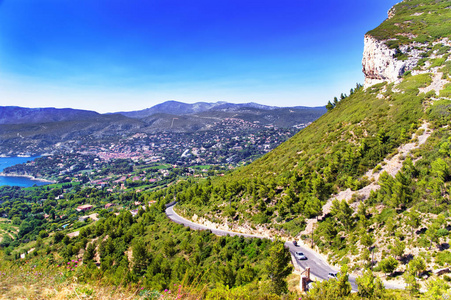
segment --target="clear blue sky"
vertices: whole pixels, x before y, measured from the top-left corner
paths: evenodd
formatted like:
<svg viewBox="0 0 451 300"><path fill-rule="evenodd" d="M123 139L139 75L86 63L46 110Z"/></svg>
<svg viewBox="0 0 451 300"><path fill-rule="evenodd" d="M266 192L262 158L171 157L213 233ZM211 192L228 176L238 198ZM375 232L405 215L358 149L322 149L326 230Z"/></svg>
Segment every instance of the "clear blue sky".
<svg viewBox="0 0 451 300"><path fill-rule="evenodd" d="M394 0L307 1L301 0L98 0L0 0L0 105L13 105L31 107L68 107L106 112L138 110L169 100L188 102L206 101L251 102L281 106L319 106L343 92L347 92L358 82L363 82L361 67L364 34L382 22L386 17L387 10L398 1Z"/></svg>

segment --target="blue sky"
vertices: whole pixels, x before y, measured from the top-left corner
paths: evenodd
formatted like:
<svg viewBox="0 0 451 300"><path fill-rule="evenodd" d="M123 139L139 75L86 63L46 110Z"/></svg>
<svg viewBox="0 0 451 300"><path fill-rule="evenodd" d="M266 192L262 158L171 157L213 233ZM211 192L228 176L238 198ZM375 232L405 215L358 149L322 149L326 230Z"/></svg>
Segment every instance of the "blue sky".
<svg viewBox="0 0 451 300"><path fill-rule="evenodd" d="M0 0L0 105L13 105L31 107L68 107L106 112L139 110L169 100L188 102L206 101L250 102L281 106L319 106L343 92L347 92L358 82L362 83L361 60L363 49L363 35L384 20L388 9L399 1L393 0L337 1L271 0L215 0L76 0Z"/></svg>

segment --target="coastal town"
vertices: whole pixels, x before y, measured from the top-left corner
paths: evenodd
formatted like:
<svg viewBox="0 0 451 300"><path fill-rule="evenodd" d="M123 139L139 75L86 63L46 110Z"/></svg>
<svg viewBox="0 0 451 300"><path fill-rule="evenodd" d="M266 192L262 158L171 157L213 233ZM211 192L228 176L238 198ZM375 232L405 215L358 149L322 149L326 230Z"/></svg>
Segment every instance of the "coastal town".
<svg viewBox="0 0 451 300"><path fill-rule="evenodd" d="M224 172L237 166L247 163L268 152L297 132L297 128L280 128L272 126L267 126L262 129L255 124L241 120L228 119L224 121L221 125L209 131L190 133L179 133L167 132L151 134L139 133L126 137L100 141L95 140L73 141L57 144L53 152L26 163L9 167L4 170L2 176L27 176L34 179L46 180L52 183L74 183L116 189L141 186L154 187L160 182L170 182L179 176L188 177L205 177Z"/></svg>

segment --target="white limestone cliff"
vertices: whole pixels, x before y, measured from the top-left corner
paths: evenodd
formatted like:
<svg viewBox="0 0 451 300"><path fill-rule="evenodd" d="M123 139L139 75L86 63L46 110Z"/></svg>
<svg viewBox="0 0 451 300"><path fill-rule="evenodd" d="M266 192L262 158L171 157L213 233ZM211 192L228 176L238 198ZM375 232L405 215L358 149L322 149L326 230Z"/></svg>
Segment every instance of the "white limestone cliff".
<svg viewBox="0 0 451 300"><path fill-rule="evenodd" d="M390 49L383 40L378 40L369 35L365 35L364 42L364 50L362 62L363 70L365 77L364 87L366 88L370 86L384 81L395 82L407 71L412 69L417 65L418 61L421 57L421 53L424 52L413 47L418 45L403 45L398 48L400 49ZM407 55L408 58L404 60L398 60L394 55L399 51Z"/></svg>

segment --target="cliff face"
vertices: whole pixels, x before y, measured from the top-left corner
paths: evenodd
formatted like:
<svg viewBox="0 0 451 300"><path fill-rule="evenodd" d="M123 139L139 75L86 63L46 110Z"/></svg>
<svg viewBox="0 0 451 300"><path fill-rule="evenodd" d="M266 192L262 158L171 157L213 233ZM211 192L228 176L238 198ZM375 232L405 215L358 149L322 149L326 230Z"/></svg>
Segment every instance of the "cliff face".
<svg viewBox="0 0 451 300"><path fill-rule="evenodd" d="M364 50L362 62L363 70L362 70L365 75L365 88L374 84L379 83L384 81L393 82L397 81L405 72L414 68L417 64L421 56L422 51L419 50L407 45L400 46L399 49L390 49L385 43L385 41L380 41L369 35L365 35L364 42ZM404 55L404 59L399 61L396 57L398 53L398 56Z"/></svg>
<svg viewBox="0 0 451 300"><path fill-rule="evenodd" d="M364 40L364 50L362 64L365 77L365 88L384 81L397 83L401 81L404 73L411 70L412 74L431 73L439 79L438 73L443 73L442 67L450 61L451 39L451 24L449 20L451 16L449 1L426 0L404 0L392 7L388 12L388 18L380 25L366 34ZM443 84L437 83L438 88Z"/></svg>

